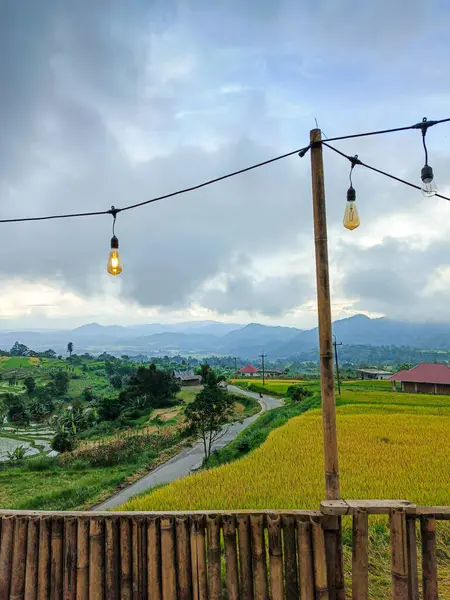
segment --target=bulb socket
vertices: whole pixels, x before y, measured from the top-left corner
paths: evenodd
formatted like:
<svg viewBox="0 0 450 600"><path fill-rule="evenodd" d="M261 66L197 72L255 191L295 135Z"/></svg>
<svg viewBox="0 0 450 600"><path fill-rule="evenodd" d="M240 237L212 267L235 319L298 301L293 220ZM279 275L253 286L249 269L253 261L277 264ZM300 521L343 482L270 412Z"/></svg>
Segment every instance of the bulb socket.
<svg viewBox="0 0 450 600"><path fill-rule="evenodd" d="M423 182L424 183L430 183L432 182L434 177L433 170L429 165L426 165L422 168L421 173L421 178Z"/></svg>
<svg viewBox="0 0 450 600"><path fill-rule="evenodd" d="M111 239L111 249L118 249L119 247L119 242L117 237L115 236L114 235Z"/></svg>
<svg viewBox="0 0 450 600"><path fill-rule="evenodd" d="M356 199L356 192L352 185L350 187L347 192L347 201L350 202L354 202Z"/></svg>

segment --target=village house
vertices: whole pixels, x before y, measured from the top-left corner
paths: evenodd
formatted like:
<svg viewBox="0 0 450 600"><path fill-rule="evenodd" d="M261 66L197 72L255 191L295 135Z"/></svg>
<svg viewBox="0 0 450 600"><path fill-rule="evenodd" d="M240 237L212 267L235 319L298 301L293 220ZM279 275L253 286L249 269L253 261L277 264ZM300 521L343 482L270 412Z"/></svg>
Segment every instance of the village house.
<svg viewBox="0 0 450 600"><path fill-rule="evenodd" d="M193 386L201 384L201 376L196 374L195 374L193 370L189 370L183 371L173 370L173 376L176 380L181 386Z"/></svg>
<svg viewBox="0 0 450 600"><path fill-rule="evenodd" d="M402 370L390 377L396 390L396 382L400 382L401 387L401 391L413 393L450 394L450 367L444 364L436 363L430 364L422 363L406 370Z"/></svg>
<svg viewBox="0 0 450 600"><path fill-rule="evenodd" d="M250 364L249 364L242 368L238 371L243 375L247 377L261 377L263 373L262 369L257 368ZM264 373L266 377L278 377L283 375L283 371L274 369L264 369Z"/></svg>
<svg viewBox="0 0 450 600"><path fill-rule="evenodd" d="M388 379L392 376L392 372L370 368L365 369L356 369L358 376L363 380L380 380Z"/></svg>

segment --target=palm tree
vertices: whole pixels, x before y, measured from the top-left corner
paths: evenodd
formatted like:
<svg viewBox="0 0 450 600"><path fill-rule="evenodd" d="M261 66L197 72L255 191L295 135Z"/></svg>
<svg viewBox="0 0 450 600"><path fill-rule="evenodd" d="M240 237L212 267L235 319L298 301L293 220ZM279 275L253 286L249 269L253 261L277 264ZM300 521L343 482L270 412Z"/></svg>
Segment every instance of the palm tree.
<svg viewBox="0 0 450 600"><path fill-rule="evenodd" d="M67 346L67 351L69 354L69 359L71 363L71 358L73 350L73 343L71 342L69 342Z"/></svg>

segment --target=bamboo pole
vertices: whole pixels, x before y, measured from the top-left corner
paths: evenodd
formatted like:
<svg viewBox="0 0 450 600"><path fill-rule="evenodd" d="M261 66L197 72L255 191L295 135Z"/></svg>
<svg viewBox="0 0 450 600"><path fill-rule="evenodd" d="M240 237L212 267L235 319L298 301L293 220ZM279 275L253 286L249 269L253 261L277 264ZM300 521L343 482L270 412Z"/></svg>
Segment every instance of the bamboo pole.
<svg viewBox="0 0 450 600"><path fill-rule="evenodd" d="M336 420L332 342L331 304L330 293L327 234L325 195L322 149L321 143L311 146L311 162L314 226L317 288L321 386L322 414L325 464L326 496L327 500L334 500L340 498ZM310 140L312 144L321 141L321 129L313 129L310 133Z"/></svg>
<svg viewBox="0 0 450 600"><path fill-rule="evenodd" d="M392 570L392 586L393 600L408 600L408 574L406 532L406 518L404 509L391 509L390 514L391 540Z"/></svg>
<svg viewBox="0 0 450 600"><path fill-rule="evenodd" d="M345 588L344 571L343 542L342 544L342 519L340 516L336 518L338 521L336 533L336 549L335 572L335 594L336 600L346 600Z"/></svg>
<svg viewBox="0 0 450 600"><path fill-rule="evenodd" d="M220 533L220 529L221 525L219 516L207 516L207 532L208 554L208 578L209 600L220 600L222 596L221 569L221 556Z"/></svg>
<svg viewBox="0 0 450 600"><path fill-rule="evenodd" d="M286 590L286 600L298 600L298 582L296 548L296 533L295 518L292 516L283 515L282 520L284 547L284 560L285 568Z"/></svg>
<svg viewBox="0 0 450 600"><path fill-rule="evenodd" d="M39 547L38 570L38 600L48 600L50 591L50 574L51 552L51 517L42 517L40 521Z"/></svg>
<svg viewBox="0 0 450 600"><path fill-rule="evenodd" d="M132 571L132 547L131 528L130 517L120 517L120 572L121 600L131 600L132 596L132 587L131 583Z"/></svg>
<svg viewBox="0 0 450 600"><path fill-rule="evenodd" d="M264 521L262 515L251 515L250 518L253 561L255 600L268 600L268 588L266 564L266 555L264 533Z"/></svg>
<svg viewBox="0 0 450 600"><path fill-rule="evenodd" d="M228 600L239 600L239 577L238 562L236 538L236 522L235 517L231 515L223 519L223 530L225 549L226 577L227 597Z"/></svg>
<svg viewBox="0 0 450 600"><path fill-rule="evenodd" d="M77 600L89 600L89 519L85 518L79 518L77 521L77 577L76 596Z"/></svg>
<svg viewBox="0 0 450 600"><path fill-rule="evenodd" d="M64 522L62 517L55 517L52 519L51 534L51 566L50 589L50 600L60 600L63 592L63 540Z"/></svg>
<svg viewBox="0 0 450 600"><path fill-rule="evenodd" d="M175 555L174 521L172 517L161 519L161 546L162 568L162 596L163 600L176 600L177 594Z"/></svg>
<svg viewBox="0 0 450 600"><path fill-rule="evenodd" d="M140 516L138 521L139 523L139 541L140 563L140 569L141 577L139 582L141 593L141 598L146 598L147 591L148 587L147 561L147 536L146 519Z"/></svg>
<svg viewBox="0 0 450 600"><path fill-rule="evenodd" d="M423 586L423 594L424 600L437 600L438 596L437 560L436 543L436 520L432 517L421 517L420 521L422 545L422 564Z"/></svg>
<svg viewBox="0 0 450 600"><path fill-rule="evenodd" d="M327 565L325 545L325 539L324 532L320 518L311 518L313 545L314 567L316 600L328 600L329 596L327 584Z"/></svg>
<svg viewBox="0 0 450 600"><path fill-rule="evenodd" d="M353 516L352 556L352 596L353 600L368 600L368 516L367 511L358 509Z"/></svg>
<svg viewBox="0 0 450 600"><path fill-rule="evenodd" d="M77 522L75 518L69 516L64 523L64 540L63 583L63 600L76 600L76 584L77 546Z"/></svg>
<svg viewBox="0 0 450 600"><path fill-rule="evenodd" d="M283 557L282 540L281 517L277 514L272 515L268 515L267 520L269 547L270 580L271 594L272 600L284 600L283 577Z"/></svg>
<svg viewBox="0 0 450 600"><path fill-rule="evenodd" d="M248 515L241 515L237 517L238 527L239 553L240 579L240 587L242 596L242 600L253 600L254 596L253 591L252 551L251 546L250 519Z"/></svg>
<svg viewBox="0 0 450 600"><path fill-rule="evenodd" d="M120 600L120 548L119 521L117 517L105 517L105 586L108 600Z"/></svg>
<svg viewBox="0 0 450 600"><path fill-rule="evenodd" d="M177 565L178 587L178 594L179 600L192 600L192 584L191 561L190 549L189 528L189 517L177 517L175 522L176 526L176 555Z"/></svg>
<svg viewBox="0 0 450 600"><path fill-rule="evenodd" d="M104 519L95 517L90 519L89 526L89 543L90 549L89 572L89 600L104 600L105 594L105 586L104 577L105 573L104 566Z"/></svg>
<svg viewBox="0 0 450 600"><path fill-rule="evenodd" d="M199 596L198 600L207 600L208 595L207 580L207 569L206 552L205 525L206 527L205 516L197 515L194 517L197 522L197 533L196 537L197 545L197 564L199 588Z"/></svg>
<svg viewBox="0 0 450 600"><path fill-rule="evenodd" d="M34 517L29 519L28 524L27 549L26 566L25 585L24 600L37 600L38 565L39 532L39 520Z"/></svg>
<svg viewBox="0 0 450 600"><path fill-rule="evenodd" d="M8 599L11 579L12 554L13 550L13 540L15 519L12 517L2 517L0 555L0 598Z"/></svg>
<svg viewBox="0 0 450 600"><path fill-rule="evenodd" d="M298 520L297 521L298 562L299 570L299 578L300 596L301 600L314 600L314 581L313 560L312 551L311 526L309 522Z"/></svg>
<svg viewBox="0 0 450 600"><path fill-rule="evenodd" d="M407 530L407 545L408 567L408 595L411 600L419 600L418 572L417 553L416 519L414 515L413 517L407 518L406 522Z"/></svg>
<svg viewBox="0 0 450 600"><path fill-rule="evenodd" d="M139 524L137 518L131 518L132 544L132 596L133 600L138 600L141 598L140 581L142 576L140 566L140 561Z"/></svg>
<svg viewBox="0 0 450 600"><path fill-rule="evenodd" d="M149 600L161 600L162 596L161 567L161 554L160 535L159 518L149 518L147 522L147 572L148 578L147 582L148 596Z"/></svg>
<svg viewBox="0 0 450 600"><path fill-rule="evenodd" d="M27 537L28 521L28 517L18 517L16 520L14 530L14 538L11 575L10 600L22 600L24 596L25 588L26 560Z"/></svg>

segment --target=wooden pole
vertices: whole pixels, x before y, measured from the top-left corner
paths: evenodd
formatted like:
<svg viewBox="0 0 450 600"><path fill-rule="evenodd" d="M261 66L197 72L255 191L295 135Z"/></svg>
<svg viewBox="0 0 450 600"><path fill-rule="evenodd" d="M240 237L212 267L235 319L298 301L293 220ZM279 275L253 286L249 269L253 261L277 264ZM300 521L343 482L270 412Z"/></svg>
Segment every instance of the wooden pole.
<svg viewBox="0 0 450 600"><path fill-rule="evenodd" d="M297 527L298 553L299 576L300 596L302 600L314 600L315 595L314 582L313 557L312 549L311 526L309 522L297 520Z"/></svg>
<svg viewBox="0 0 450 600"><path fill-rule="evenodd" d="M207 517L207 531L208 553L208 571L209 593L209 600L220 600L222 596L221 571L221 555L220 532L220 517L215 515Z"/></svg>
<svg viewBox="0 0 450 600"><path fill-rule="evenodd" d="M63 600L76 600L76 583L77 551L77 520L73 517L64 518L64 550L63 573Z"/></svg>
<svg viewBox="0 0 450 600"><path fill-rule="evenodd" d="M0 556L0 598L9 598L9 594L11 578L11 571L13 551L13 545L14 527L15 521L14 517L3 517L1 531Z"/></svg>
<svg viewBox="0 0 450 600"><path fill-rule="evenodd" d="M27 551L26 566L25 587L24 600L37 600L38 565L39 532L39 520L36 518L31 518L28 523Z"/></svg>
<svg viewBox="0 0 450 600"><path fill-rule="evenodd" d="M239 600L239 578L238 559L236 537L236 522L234 514L223 518L223 530L225 550L226 576L227 600Z"/></svg>
<svg viewBox="0 0 450 600"><path fill-rule="evenodd" d="M434 517L421 517L420 525L421 527L422 549L422 564L423 586L423 596L424 600L436 600L438 596L437 554L436 549L436 523Z"/></svg>
<svg viewBox="0 0 450 600"><path fill-rule="evenodd" d="M251 543L250 526L250 519L248 515L242 515L238 517L239 558L240 572L240 585L242 596L242 600L253 600L254 596L253 591L253 580L252 557Z"/></svg>
<svg viewBox="0 0 450 600"><path fill-rule="evenodd" d="M77 518L77 569L76 596L77 600L85 600L89 598L89 519L85 518Z"/></svg>
<svg viewBox="0 0 450 600"><path fill-rule="evenodd" d="M312 187L315 244L319 338L321 385L322 415L324 446L326 493L327 500L340 499L340 486L339 477L334 383L332 341L331 307L329 277L326 213L322 150L322 145L313 143L321 141L321 132L318 128L310 131L311 151Z"/></svg>
<svg viewBox="0 0 450 600"><path fill-rule="evenodd" d="M391 538L392 574L392 594L393 600L407 600L409 596L408 589L408 569L407 546L406 521L406 517L404 509L392 509L390 515Z"/></svg>
<svg viewBox="0 0 450 600"><path fill-rule="evenodd" d="M352 596L353 600L368 600L368 516L367 511L358 509L353 516L352 568Z"/></svg>
<svg viewBox="0 0 450 600"><path fill-rule="evenodd" d="M286 578L286 600L297 600L299 596L298 587L296 536L296 525L294 516L282 515L282 521L284 548L285 580Z"/></svg>
<svg viewBox="0 0 450 600"><path fill-rule="evenodd" d="M283 573L283 545L282 538L281 519L280 515L275 514L267 516L267 522L269 546L270 572L270 578L271 596L272 600L284 600Z"/></svg>
<svg viewBox="0 0 450 600"><path fill-rule="evenodd" d="M18 517L16 519L14 531L14 539L12 559L10 598L12 600L18 599L22 600L24 596L25 588L26 558L27 539L28 517Z"/></svg>

